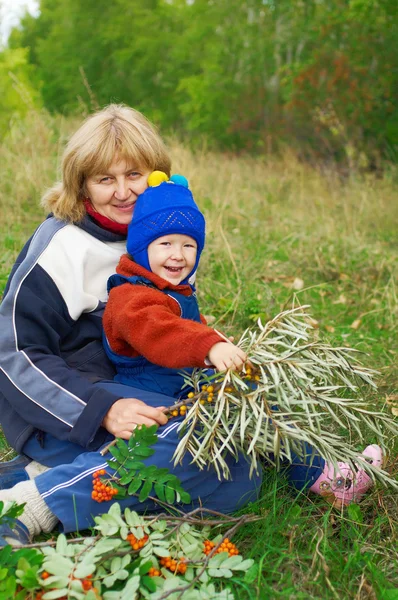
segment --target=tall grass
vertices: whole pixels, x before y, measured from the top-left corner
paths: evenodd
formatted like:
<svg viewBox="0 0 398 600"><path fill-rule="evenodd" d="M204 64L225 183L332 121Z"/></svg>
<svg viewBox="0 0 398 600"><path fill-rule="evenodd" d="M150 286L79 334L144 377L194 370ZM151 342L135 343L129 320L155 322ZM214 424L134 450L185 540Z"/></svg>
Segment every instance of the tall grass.
<svg viewBox="0 0 398 600"><path fill-rule="evenodd" d="M213 317L217 327L229 335L238 335L258 318L267 319L293 303L310 304L320 335L339 345L349 345L363 350L364 363L380 370L378 397L369 399L388 410L397 406L397 277L398 185L397 173L393 168L381 178L355 173L342 179L336 171L323 172L300 162L291 154L262 158L213 154L205 149L194 153L171 138L169 143L175 171L185 175L207 219L207 240L198 277L198 292L202 312ZM254 557L261 566L245 579L233 581L231 585L240 598L326 599L335 598L363 600L398 598L398 502L394 492L378 487L360 504L340 513L332 512L320 498L297 494L286 485L283 476L270 471L267 475L261 501L249 508L264 517L260 524L244 526L235 540L244 554ZM22 122L13 122L9 136L0 147L0 207L1 211L0 294L4 288L7 275L22 245L45 216L39 205L40 194L57 179L57 168L64 141L78 122L35 112ZM396 441L392 440L389 470L397 474ZM11 456L4 441L0 445L0 455Z"/></svg>

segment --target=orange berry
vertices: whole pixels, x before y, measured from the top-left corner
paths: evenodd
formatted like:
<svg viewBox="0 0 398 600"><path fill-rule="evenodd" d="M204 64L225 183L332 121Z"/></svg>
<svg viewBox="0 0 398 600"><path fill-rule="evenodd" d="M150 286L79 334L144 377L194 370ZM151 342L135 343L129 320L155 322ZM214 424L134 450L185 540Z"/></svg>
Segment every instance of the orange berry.
<svg viewBox="0 0 398 600"><path fill-rule="evenodd" d="M82 581L82 586L85 591L87 591L91 589L93 585L91 581L87 578Z"/></svg>
<svg viewBox="0 0 398 600"><path fill-rule="evenodd" d="M46 571L43 571L41 575L41 578L45 580L46 579L51 575Z"/></svg>

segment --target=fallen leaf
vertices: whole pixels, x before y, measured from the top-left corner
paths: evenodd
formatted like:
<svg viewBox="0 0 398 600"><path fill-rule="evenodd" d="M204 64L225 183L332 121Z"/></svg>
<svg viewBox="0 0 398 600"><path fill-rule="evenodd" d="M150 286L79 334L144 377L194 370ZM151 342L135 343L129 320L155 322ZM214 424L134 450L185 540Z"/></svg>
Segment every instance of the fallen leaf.
<svg viewBox="0 0 398 600"><path fill-rule="evenodd" d="M334 326L330 325L325 325L325 329L330 333L334 333L335 331L335 330Z"/></svg>
<svg viewBox="0 0 398 600"><path fill-rule="evenodd" d="M290 276L282 275L277 278L282 282L282 285L287 288L292 288L293 285L296 278L295 276Z"/></svg>
<svg viewBox="0 0 398 600"><path fill-rule="evenodd" d="M315 319L311 317L307 317L306 319L307 323L311 325L314 329L318 329L319 327L319 322Z"/></svg>
<svg viewBox="0 0 398 600"><path fill-rule="evenodd" d="M204 317L208 325L209 324L214 323L216 321L216 317L212 315L204 315Z"/></svg>
<svg viewBox="0 0 398 600"><path fill-rule="evenodd" d="M264 276L262 277L262 281L267 282L265 283L276 282L289 279L287 275L276 275L272 276ZM291 277L290 279L293 280Z"/></svg>
<svg viewBox="0 0 398 600"><path fill-rule="evenodd" d="M345 281L343 280L348 280L350 279L348 275L344 273L340 273L339 275L339 279Z"/></svg>
<svg viewBox="0 0 398 600"><path fill-rule="evenodd" d="M295 290L300 290L304 288L304 281L301 279L297 277L296 277L293 282L292 287Z"/></svg>
<svg viewBox="0 0 398 600"><path fill-rule="evenodd" d="M391 395L386 395L386 403L389 405L397 404L398 407L398 394L389 394Z"/></svg>
<svg viewBox="0 0 398 600"><path fill-rule="evenodd" d="M353 322L350 326L352 329L357 330L360 326L362 322L361 319L357 319L353 321Z"/></svg>
<svg viewBox="0 0 398 600"><path fill-rule="evenodd" d="M344 294L340 294L339 298L337 300L333 301L333 304L346 304L347 302L347 300Z"/></svg>
<svg viewBox="0 0 398 600"><path fill-rule="evenodd" d="M398 416L398 394L392 394L386 396L386 403L390 408L391 413L395 416Z"/></svg>

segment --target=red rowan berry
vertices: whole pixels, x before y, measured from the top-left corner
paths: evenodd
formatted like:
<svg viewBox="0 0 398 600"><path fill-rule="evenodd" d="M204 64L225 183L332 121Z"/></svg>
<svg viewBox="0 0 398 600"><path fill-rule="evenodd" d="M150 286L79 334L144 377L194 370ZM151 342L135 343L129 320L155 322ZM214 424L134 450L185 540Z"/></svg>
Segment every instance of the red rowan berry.
<svg viewBox="0 0 398 600"><path fill-rule="evenodd" d="M82 584L83 590L87 591L91 589L93 586L92 581L89 579L87 578L82 580Z"/></svg>
<svg viewBox="0 0 398 600"><path fill-rule="evenodd" d="M130 544L133 550L140 550L147 542L149 538L149 537L146 533L141 539L137 539L134 534L130 533L131 534L128 534L126 539Z"/></svg>
<svg viewBox="0 0 398 600"><path fill-rule="evenodd" d="M236 546L236 545L231 542L226 538L220 545L218 549L216 550L215 554L224 552L228 552L229 556L239 555L239 551ZM215 546L215 543L209 540L205 540L204 544L204 548L203 553L208 556Z"/></svg>
<svg viewBox="0 0 398 600"><path fill-rule="evenodd" d="M98 502L110 501L114 495L118 493L118 490L112 486L108 480L104 481L98 478L103 475L106 475L106 471L103 469L96 471L93 475L93 491L91 495L92 499Z"/></svg>

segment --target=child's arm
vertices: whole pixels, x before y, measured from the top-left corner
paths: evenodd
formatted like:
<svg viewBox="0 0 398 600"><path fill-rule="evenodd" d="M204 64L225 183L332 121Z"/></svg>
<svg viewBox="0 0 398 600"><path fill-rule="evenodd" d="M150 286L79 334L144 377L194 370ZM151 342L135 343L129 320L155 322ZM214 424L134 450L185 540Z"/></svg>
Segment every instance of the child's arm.
<svg viewBox="0 0 398 600"><path fill-rule="evenodd" d="M220 343L226 346L230 344L221 341L221 336L212 329L204 324L181 318L179 305L174 299L157 290L143 286L126 283L111 290L103 319L104 330L108 341L113 351L121 355L134 357L140 355L144 356L153 363L170 368L201 367L206 366L205 360L213 346Z"/></svg>

